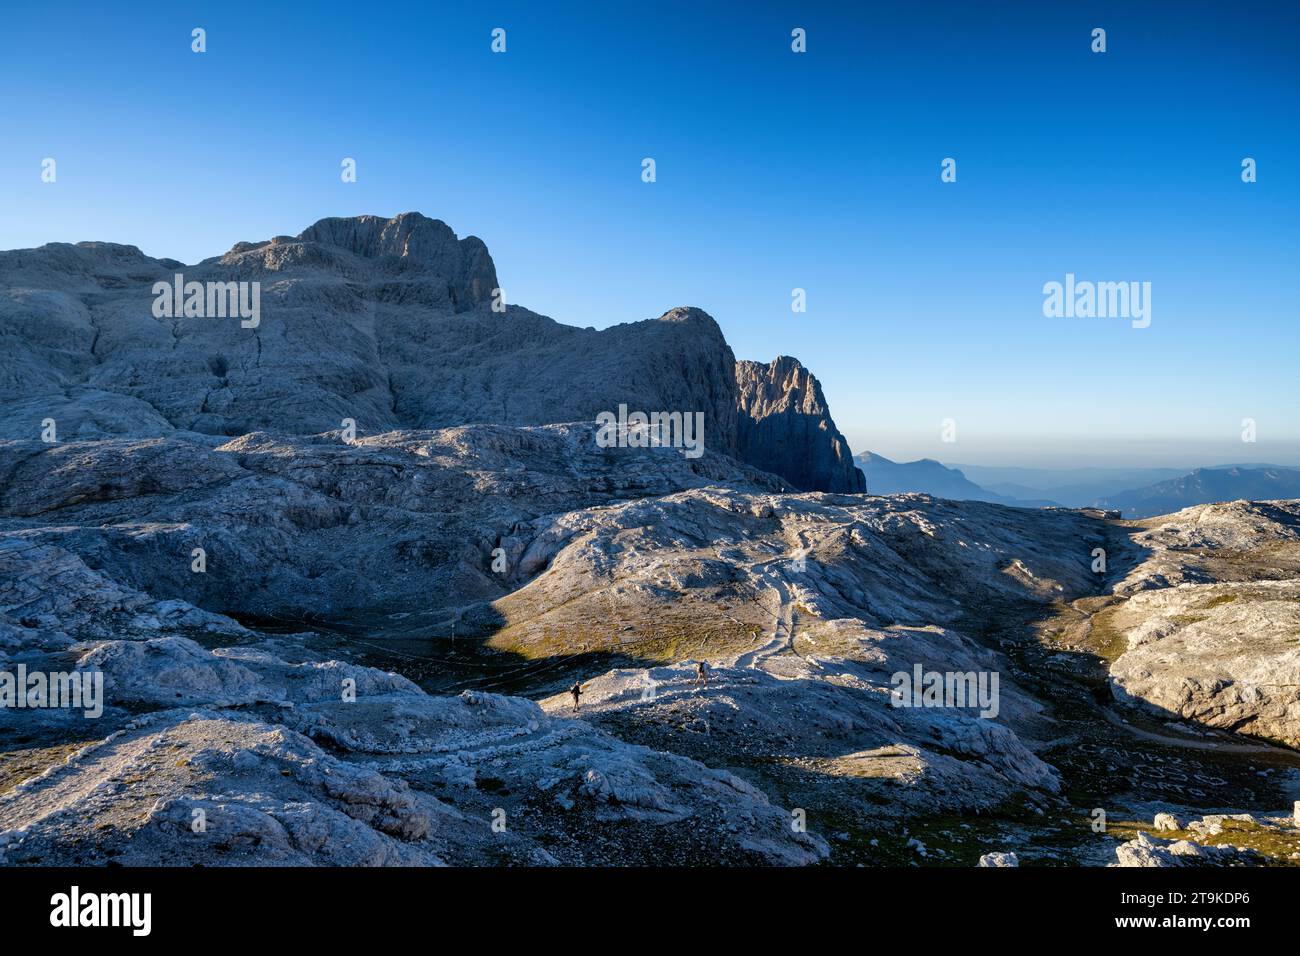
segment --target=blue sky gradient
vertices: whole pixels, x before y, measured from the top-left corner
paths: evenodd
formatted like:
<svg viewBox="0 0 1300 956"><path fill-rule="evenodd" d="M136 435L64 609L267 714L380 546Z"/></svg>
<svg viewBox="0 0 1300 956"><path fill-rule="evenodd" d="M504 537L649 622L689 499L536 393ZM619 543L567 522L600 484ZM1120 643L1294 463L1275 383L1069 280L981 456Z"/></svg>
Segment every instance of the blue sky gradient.
<svg viewBox="0 0 1300 956"><path fill-rule="evenodd" d="M8 95L0 137L0 249L93 239L134 243L150 254L197 262L243 241L296 233L322 216L418 210L488 242L509 300L567 323L600 327L657 316L675 305L698 305L718 319L739 358L794 354L820 377L835 417L855 451L1000 465L1196 465L1248 461L1300 464L1300 298L1300 3L1197 3L491 3L19 3L0 11L0 71ZM1041 286L1070 272L1082 279L1152 282L1152 326L1138 330L1122 319L1045 319ZM340 182L341 158L357 158L358 183ZM58 183L40 183L42 158L57 158ZM807 289L808 313L791 314L791 288ZM808 53L790 52L790 29L807 29ZM507 29L508 53L489 52L492 28ZM207 29L208 53L191 53L190 30ZM1091 53L1090 30L1107 29L1108 53ZM958 182L940 183L942 158L958 160ZM1258 160L1259 182L1240 182L1244 156ZM659 181L641 182L641 159L655 157ZM1244 417L1257 420L1258 443L1240 442ZM940 443L942 419L957 421L957 443Z"/></svg>

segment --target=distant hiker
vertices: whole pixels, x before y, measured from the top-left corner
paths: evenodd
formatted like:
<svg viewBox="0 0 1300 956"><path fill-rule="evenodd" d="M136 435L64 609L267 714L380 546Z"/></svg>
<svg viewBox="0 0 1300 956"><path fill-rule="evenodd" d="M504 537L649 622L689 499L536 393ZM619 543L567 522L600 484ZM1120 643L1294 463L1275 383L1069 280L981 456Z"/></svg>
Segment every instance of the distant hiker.
<svg viewBox="0 0 1300 956"><path fill-rule="evenodd" d="M707 686L708 678L706 665L704 661L699 661L697 664L694 686Z"/></svg>
<svg viewBox="0 0 1300 956"><path fill-rule="evenodd" d="M581 682L575 681L574 685L570 688L570 692L573 698L573 708L575 712L579 709L579 700L582 693Z"/></svg>

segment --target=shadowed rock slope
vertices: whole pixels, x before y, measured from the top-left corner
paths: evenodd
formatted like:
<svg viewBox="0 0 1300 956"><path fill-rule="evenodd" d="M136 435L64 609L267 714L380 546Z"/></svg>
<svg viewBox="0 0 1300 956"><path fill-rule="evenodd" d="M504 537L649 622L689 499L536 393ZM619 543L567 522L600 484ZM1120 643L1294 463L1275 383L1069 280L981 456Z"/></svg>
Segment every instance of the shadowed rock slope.
<svg viewBox="0 0 1300 956"><path fill-rule="evenodd" d="M855 467L849 446L833 423L818 380L794 358L780 356L767 365L750 361L736 362L735 369L741 413L739 421L738 449L741 459L780 474L799 490L817 490L844 493L866 492L864 473Z"/></svg>
<svg viewBox="0 0 1300 956"><path fill-rule="evenodd" d="M716 322L699 308L675 308L656 319L597 330L567 326L514 305L493 311L499 280L486 246L477 237L459 239L445 223L409 212L389 220L373 216L322 220L296 236L236 244L227 254L191 266L147 256L132 246L93 242L0 253L0 395L6 408L0 438L35 438L48 418L64 439L120 435L156 437L180 430L233 437L255 431L305 435L331 430L352 418L361 434L484 423L518 425L592 421L603 411L704 413L704 452L736 456L744 440L744 461L787 478L800 489L853 490L842 466L849 456L808 373L766 386L762 402L740 397L735 359ZM254 328L233 317L154 317L154 283L172 283L179 273L186 283L260 282L260 315Z"/></svg>

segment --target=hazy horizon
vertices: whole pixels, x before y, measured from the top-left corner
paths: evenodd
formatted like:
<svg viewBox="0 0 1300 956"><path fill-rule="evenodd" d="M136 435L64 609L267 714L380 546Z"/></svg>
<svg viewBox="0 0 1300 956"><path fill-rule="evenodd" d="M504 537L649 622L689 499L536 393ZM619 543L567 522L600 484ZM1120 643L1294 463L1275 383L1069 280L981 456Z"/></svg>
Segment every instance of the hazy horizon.
<svg viewBox="0 0 1300 956"><path fill-rule="evenodd" d="M966 465L995 468L1017 468L1068 471L1090 468L1121 470L1172 469L1187 472L1197 469L1256 464L1300 468L1300 443L1264 442L1248 443L1189 443L1169 449L1162 449L1146 442L1117 442L1090 450L1084 447L1051 449L1050 445L1034 443L1019 446L967 441L957 450L936 440L932 443L896 441L887 438L873 444L869 437L855 441L852 435L846 435L855 456L869 451L899 463L928 459L956 468Z"/></svg>

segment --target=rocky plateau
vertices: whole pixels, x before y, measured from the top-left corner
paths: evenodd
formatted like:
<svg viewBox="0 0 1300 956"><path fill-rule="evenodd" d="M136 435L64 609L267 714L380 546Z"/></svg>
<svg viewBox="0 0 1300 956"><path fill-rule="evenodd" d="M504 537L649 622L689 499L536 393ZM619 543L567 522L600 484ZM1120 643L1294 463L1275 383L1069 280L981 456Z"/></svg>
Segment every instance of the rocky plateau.
<svg viewBox="0 0 1300 956"><path fill-rule="evenodd" d="M10 865L1141 865L1295 865L1300 853L1292 806L1300 794L1300 501L1228 502L1130 522L1078 510L869 493L816 379L793 358L737 362L714 319L694 307L599 331L566 326L501 300L495 266L483 243L416 214L323 220L297 236L245 243L193 267L106 242L0 252L0 670L102 678L102 714L57 707L0 707L0 862ZM598 441L597 415L619 408L703 414L705 454L692 459L675 446L610 447ZM153 288L178 274L197 282L260 282L260 319L155 315ZM997 676L996 705L897 706L897 677L917 671Z"/></svg>

